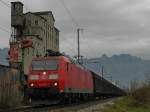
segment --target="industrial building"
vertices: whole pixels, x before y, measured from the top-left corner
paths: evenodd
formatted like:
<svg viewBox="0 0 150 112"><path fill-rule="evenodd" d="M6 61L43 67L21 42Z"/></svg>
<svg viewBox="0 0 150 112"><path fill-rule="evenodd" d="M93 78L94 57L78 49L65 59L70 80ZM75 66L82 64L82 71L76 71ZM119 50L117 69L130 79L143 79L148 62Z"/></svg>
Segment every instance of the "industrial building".
<svg viewBox="0 0 150 112"><path fill-rule="evenodd" d="M43 56L46 54L46 50L49 49L55 51L59 51L59 31L55 26L55 20L53 15L51 11L35 12L31 12L23 13L23 7L24 5L20 2L12 2L11 5L11 24L12 32L10 40L10 62L11 66L18 67L22 64L24 71L25 74L28 74L28 69L31 61L33 57L38 56ZM28 47L23 49L22 48L20 44L23 39L31 39L32 41L32 47Z"/></svg>

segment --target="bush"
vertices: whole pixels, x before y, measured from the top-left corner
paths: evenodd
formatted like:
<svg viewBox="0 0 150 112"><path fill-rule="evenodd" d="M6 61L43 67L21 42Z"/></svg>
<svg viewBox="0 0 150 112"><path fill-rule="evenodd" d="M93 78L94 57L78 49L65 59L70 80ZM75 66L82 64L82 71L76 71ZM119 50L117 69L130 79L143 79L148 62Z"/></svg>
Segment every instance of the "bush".
<svg viewBox="0 0 150 112"><path fill-rule="evenodd" d="M140 88L131 93L132 98L136 101L134 102L140 104L150 103L150 87L143 87L141 88Z"/></svg>

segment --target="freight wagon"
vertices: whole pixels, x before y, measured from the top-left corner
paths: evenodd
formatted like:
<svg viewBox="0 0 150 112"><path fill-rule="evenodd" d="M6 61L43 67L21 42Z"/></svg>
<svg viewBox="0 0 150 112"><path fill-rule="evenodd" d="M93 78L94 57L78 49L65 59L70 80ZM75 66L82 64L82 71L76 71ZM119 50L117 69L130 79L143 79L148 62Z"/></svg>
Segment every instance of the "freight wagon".
<svg viewBox="0 0 150 112"><path fill-rule="evenodd" d="M93 92L95 97L108 97L119 96L123 95L124 91L122 90L118 87L114 85L110 82L105 79L99 75L91 71L93 79L93 85L94 91Z"/></svg>

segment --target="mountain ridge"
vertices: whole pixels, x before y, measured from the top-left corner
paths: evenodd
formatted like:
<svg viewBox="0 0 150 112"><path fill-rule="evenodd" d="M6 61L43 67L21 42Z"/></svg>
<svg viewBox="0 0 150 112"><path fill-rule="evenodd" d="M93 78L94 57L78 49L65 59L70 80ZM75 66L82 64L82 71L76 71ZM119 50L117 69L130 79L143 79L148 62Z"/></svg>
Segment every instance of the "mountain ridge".
<svg viewBox="0 0 150 112"><path fill-rule="evenodd" d="M114 55L111 57L109 57L105 54L99 58L85 59L84 62L84 66L91 70L96 72L97 73L102 73L102 67L104 68L103 73L104 71L104 77L106 78L111 76L114 80L118 81L122 84L120 85L124 85L128 86L129 85L131 80L140 80L138 81L144 80L145 76L145 75L150 73L150 60L144 60L140 58L135 56L131 56L130 54L126 54ZM91 63L86 63L86 62L90 62Z"/></svg>

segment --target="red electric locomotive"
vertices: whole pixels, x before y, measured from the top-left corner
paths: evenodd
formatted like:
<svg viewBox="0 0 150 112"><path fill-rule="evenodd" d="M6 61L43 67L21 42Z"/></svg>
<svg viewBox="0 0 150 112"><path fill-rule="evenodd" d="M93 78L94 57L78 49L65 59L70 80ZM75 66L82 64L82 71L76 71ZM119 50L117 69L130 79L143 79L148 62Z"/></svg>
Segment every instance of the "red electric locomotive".
<svg viewBox="0 0 150 112"><path fill-rule="evenodd" d="M76 64L71 61L71 59L65 56L61 55L59 56L53 56L41 57L37 57L32 60L29 74L28 79L28 95L30 98L31 99L36 100L38 99L47 100L56 98L62 101L72 101L76 99L80 100L89 98L89 96L93 95L93 81L91 72L90 72L79 65Z"/></svg>

